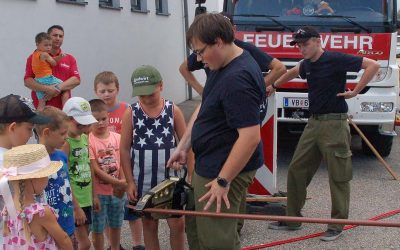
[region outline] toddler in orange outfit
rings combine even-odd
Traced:
[[[55,58],[51,57],[49,53],[52,46],[50,37],[46,32],[42,32],[36,35],[35,40],[37,48],[32,55],[32,70],[35,75],[35,79],[39,84],[50,85],[59,84],[63,81],[53,76],[52,67],[57,65],[57,62],[65,55],[61,54]],[[40,91],[35,91],[39,101],[38,110],[42,110],[45,105],[45,96],[44,92]],[[67,92],[61,93],[62,97],[62,102],[63,106],[69,97]]]

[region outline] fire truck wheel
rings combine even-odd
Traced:
[[[383,158],[389,155],[391,151],[393,142],[393,136],[382,135],[377,133],[378,134],[374,134],[370,133],[365,135],[367,136],[367,137],[371,143]],[[364,154],[369,155],[374,155],[373,153],[366,143],[362,139],[362,150]]]

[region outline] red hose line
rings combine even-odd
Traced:
[[[400,222],[381,222],[366,220],[357,220],[337,219],[319,218],[297,217],[285,216],[263,215],[248,214],[228,213],[221,213],[202,211],[191,211],[170,209],[154,208],[147,208],[142,211],[149,213],[155,213],[175,215],[198,216],[220,218],[244,219],[251,220],[275,221],[298,222],[307,223],[330,224],[353,225],[371,226],[384,227],[400,227]]]
[[[272,242],[259,245],[250,246],[242,248],[242,250],[249,250],[265,248],[281,245],[290,243],[300,241],[317,237],[321,236],[324,232],[319,232],[313,234],[297,237]],[[400,213],[400,209],[398,210],[394,210],[377,216],[369,219],[367,220],[371,221],[375,221],[388,217],[395,215],[399,213]],[[359,226],[360,225],[346,225],[343,230],[349,230]]]

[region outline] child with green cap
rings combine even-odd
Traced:
[[[176,138],[180,139],[186,128],[184,117],[182,111],[173,102],[164,99],[161,95],[164,85],[161,75],[157,69],[149,65],[143,65],[134,70],[131,78],[133,89],[133,96],[138,96],[139,101],[131,105],[131,109],[127,109],[124,114],[122,122],[121,142],[120,147],[121,163],[123,167],[128,186],[127,191],[128,197],[131,201],[135,201],[140,198],[152,188],[161,182],[165,178],[166,164],[170,155],[176,147]],[[167,220],[170,230],[170,243],[173,250],[180,249],[184,250],[184,217],[178,218],[168,218]],[[158,220],[143,218],[143,228],[144,240],[146,249],[159,249],[158,230]]]

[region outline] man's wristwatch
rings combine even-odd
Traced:
[[[220,177],[217,177],[217,181],[218,185],[225,188],[229,186],[230,183],[224,178]]]
[[[60,92],[61,92],[61,89],[58,83],[57,85],[53,86]]]

